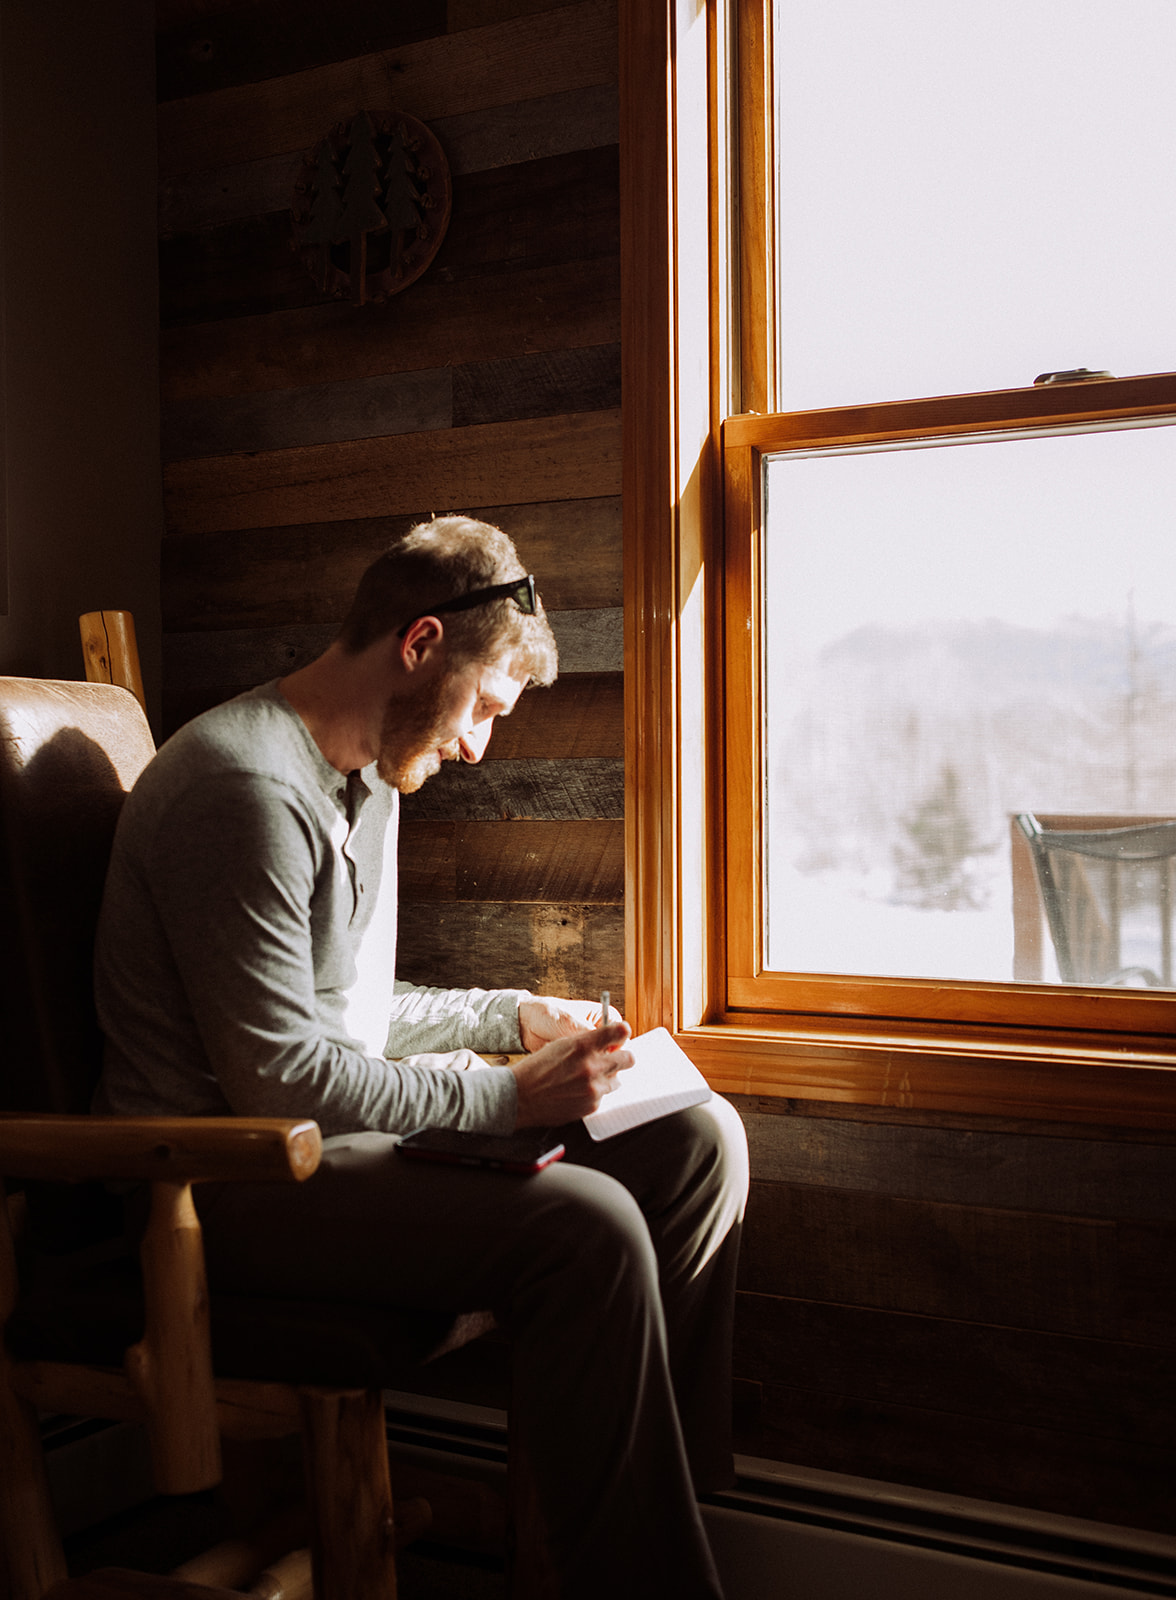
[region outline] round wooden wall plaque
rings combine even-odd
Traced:
[[[303,161],[292,204],[294,245],[322,292],[349,298],[356,304],[384,300],[409,286],[426,271],[442,243],[451,213],[452,191],[448,163],[436,138],[423,123],[402,111],[379,115],[360,110],[348,121],[336,125]]]

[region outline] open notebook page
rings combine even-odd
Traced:
[[[582,1120],[592,1139],[601,1140],[670,1113],[702,1103],[710,1098],[711,1091],[704,1078],[665,1028],[660,1027],[629,1041],[625,1047],[634,1054],[635,1064],[617,1076],[618,1087],[603,1098],[598,1108]]]

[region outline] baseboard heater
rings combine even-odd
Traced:
[[[746,1457],[737,1457],[737,1485],[705,1502],[703,1513],[728,1600],[1124,1600],[1138,1596],[1176,1597],[1176,1538]],[[150,1463],[144,1431],[132,1425],[46,1418],[47,1465],[64,1533],[83,1528],[151,1498]],[[443,1474],[480,1480],[502,1494],[505,1486],[507,1419],[502,1411],[391,1391],[386,1394],[389,1446],[396,1455]]]
[[[1176,1538],[746,1457],[738,1457],[736,1487],[706,1500],[703,1513],[728,1600],[1061,1600],[1115,1600],[1142,1595],[1176,1597]],[[506,1460],[506,1420],[504,1412],[395,1392],[387,1393],[389,1442],[396,1451],[436,1470],[467,1474],[501,1486]]]

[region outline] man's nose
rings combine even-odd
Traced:
[[[490,739],[494,719],[489,719],[476,725],[459,739],[459,748],[462,761],[473,764],[480,762]]]

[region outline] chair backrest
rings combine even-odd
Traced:
[[[0,1072],[0,1110],[78,1112],[87,1110],[101,1064],[101,1041],[93,1005],[92,976],[94,933],[115,826],[125,796],[155,751],[152,736],[140,705],[128,690],[110,685],[0,677],[0,998],[4,1064]]]
[[[1073,983],[1172,987],[1173,981],[1173,859],[1176,855],[1176,820],[1154,820],[1131,825],[1095,828],[1045,827],[1033,813],[1022,813],[1015,819],[1030,848],[1062,982]]]

